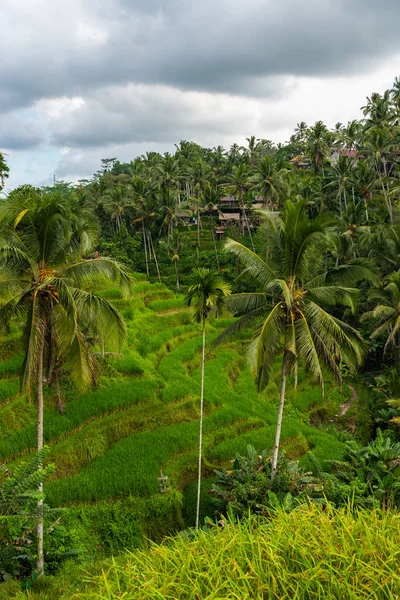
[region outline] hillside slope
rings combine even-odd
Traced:
[[[135,504],[131,498],[142,499],[135,505],[163,505],[158,480],[161,470],[174,488],[186,493],[188,523],[191,524],[193,487],[189,484],[195,480],[198,430],[200,375],[201,331],[191,320],[191,316],[182,296],[176,296],[162,284],[151,284],[137,276],[130,297],[123,299],[117,289],[102,290],[99,294],[112,300],[126,319],[128,327],[128,341],[122,355],[99,359],[102,366],[97,388],[79,396],[66,381],[61,382],[59,398],[55,387],[47,391],[44,430],[45,443],[51,447],[50,458],[57,466],[55,478],[47,484],[47,502],[54,507],[91,505],[90,512],[108,502],[130,498],[129,511]],[[273,380],[262,394],[257,393],[245,356],[249,334],[213,349],[210,343],[230,321],[212,319],[207,327],[207,347],[204,434],[205,477],[213,476],[213,469],[227,464],[236,452],[244,452],[248,443],[260,451],[273,443],[278,401],[279,367],[277,362]],[[321,398],[320,390],[300,372],[298,392],[289,391],[282,433],[283,448],[288,458],[301,458],[307,466],[307,452],[311,450],[322,460],[339,458],[344,446],[334,435],[312,425],[321,421],[329,421],[351,394],[347,387],[341,392],[332,384],[327,383],[325,398]],[[34,451],[36,434],[35,406],[18,393],[18,371],[22,358],[18,343],[19,332],[14,324],[11,334],[0,342],[0,461],[10,463]],[[157,537],[162,531],[147,524],[143,533]],[[170,531],[182,524],[179,520],[167,523],[166,530]],[[148,520],[148,510],[141,515]]]

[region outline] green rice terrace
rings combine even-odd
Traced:
[[[150,284],[137,274],[130,297],[123,298],[119,289],[104,289],[97,294],[111,300],[126,320],[128,328],[128,342],[121,355],[98,359],[102,365],[96,388],[81,396],[63,380],[58,391],[54,385],[45,398],[44,442],[50,447],[49,460],[56,464],[56,471],[46,486],[46,501],[52,507],[68,507],[64,520],[72,513],[94,536],[98,544],[106,544],[111,552],[141,544],[144,537],[160,540],[163,535],[193,524],[194,518],[198,448],[201,330],[192,322],[190,309],[184,305],[184,297],[175,295],[162,284]],[[206,482],[202,491],[202,516],[214,514],[207,492],[215,477],[214,470],[228,465],[237,452],[244,453],[249,443],[259,451],[273,446],[279,395],[279,362],[276,366],[276,375],[263,393],[258,394],[246,360],[246,351],[251,331],[213,349],[211,342],[230,323],[230,319],[211,319],[207,325],[207,346],[205,380],[204,459]],[[336,384],[327,383],[324,399],[318,386],[312,383],[299,371],[297,394],[290,385],[282,432],[282,446],[287,458],[298,459],[307,468],[310,449],[320,461],[340,459],[344,448],[331,422],[353,394],[347,385],[340,391]],[[19,393],[18,373],[22,359],[19,349],[19,333],[13,325],[10,335],[1,341],[0,418],[0,461],[12,465],[36,450],[36,406]],[[119,522],[122,505],[129,505],[129,532],[120,530],[120,538],[109,534],[113,519]],[[181,495],[160,494],[160,472],[172,488],[183,494],[183,510],[181,514]],[[340,420],[353,426],[357,401]]]

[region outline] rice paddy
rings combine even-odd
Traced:
[[[46,390],[44,437],[50,448],[50,460],[56,463],[57,472],[47,486],[47,501],[54,506],[69,506],[93,503],[132,496],[150,499],[158,493],[157,478],[161,470],[181,493],[195,478],[198,429],[201,355],[201,330],[192,322],[190,311],[184,304],[183,296],[176,296],[161,284],[150,284],[141,278],[135,280],[131,296],[124,298],[119,289],[105,289],[96,293],[113,302],[124,314],[128,328],[128,341],[121,354],[100,360],[103,367],[96,388],[80,395],[65,382],[62,386],[62,413],[54,390]],[[205,396],[204,449],[205,477],[212,476],[214,469],[228,464],[237,452],[244,452],[250,443],[259,451],[272,446],[277,412],[280,365],[278,361],[271,382],[262,394],[258,394],[245,357],[249,332],[214,349],[212,342],[231,319],[210,319],[207,328]],[[298,392],[289,389],[282,432],[283,449],[290,458],[300,459],[307,466],[307,455],[310,450],[322,461],[340,458],[344,445],[333,432],[329,433],[312,425],[310,414],[327,404],[333,412],[347,397],[345,388],[341,394],[331,382],[326,385],[325,396],[300,371]],[[19,349],[9,344],[15,352],[6,354],[0,366],[0,461],[11,463],[34,451],[36,440],[35,406],[19,393],[17,373],[23,359]]]

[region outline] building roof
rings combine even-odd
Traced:
[[[235,220],[239,221],[241,217],[240,218],[240,213],[226,213],[228,214],[223,214],[220,216],[220,220],[222,221],[226,221]]]
[[[354,158],[357,157],[357,152],[358,151],[354,150],[345,149],[341,151],[341,154],[346,157],[350,157]]]
[[[307,163],[311,162],[309,158],[303,154],[301,154],[292,158],[289,162],[293,164],[300,163]]]

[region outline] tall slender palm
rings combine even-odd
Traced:
[[[127,207],[131,204],[127,190],[126,190],[118,186],[110,188],[103,196],[103,204],[106,211],[110,214],[111,218],[115,223],[116,232],[119,232],[123,222]]]
[[[360,122],[356,120],[351,120],[353,121],[349,121],[343,132],[343,137],[345,144],[346,149],[351,150],[355,150],[359,144],[360,140],[360,135],[361,129]]]
[[[174,229],[174,231],[168,235],[166,240],[161,240],[159,243],[167,249],[171,261],[175,267],[176,289],[178,293],[180,292],[179,271],[178,263],[180,259],[181,252],[185,245],[187,240],[185,235],[177,229]]]
[[[299,142],[303,143],[306,141],[308,128],[306,122],[302,121],[299,124],[298,122],[294,131],[295,132],[295,136]]]
[[[260,140],[253,135],[245,139],[248,144],[247,148],[243,147],[244,154],[248,159],[250,166],[253,167],[256,163],[258,159],[260,150]]]
[[[24,322],[23,337],[25,356],[22,371],[21,385],[30,398],[35,388],[38,409],[37,432],[38,451],[43,447],[43,380],[50,382],[54,374],[63,363],[70,371],[72,380],[81,388],[89,384],[93,377],[95,367],[86,331],[90,330],[92,340],[101,337],[109,343],[122,341],[125,334],[125,324],[119,313],[105,300],[85,290],[85,286],[94,286],[98,281],[119,280],[128,285],[129,280],[126,271],[114,260],[107,258],[88,260],[82,259],[82,253],[88,250],[93,233],[88,226],[84,236],[82,229],[85,219],[75,212],[76,208],[69,203],[51,195],[38,193],[34,190],[31,194],[14,194],[2,203],[0,214],[0,288],[13,289],[13,296],[0,306],[0,321],[13,317]],[[37,528],[38,540],[38,574],[44,573],[42,499],[38,506],[39,516]]]
[[[377,177],[375,171],[366,160],[360,160],[352,173],[351,181],[352,189],[363,199],[367,224],[369,220],[369,202],[372,199],[373,193],[377,186]]]
[[[321,167],[324,159],[328,156],[330,149],[330,144],[329,133],[325,125],[322,121],[317,121],[314,126],[310,128],[307,143],[307,153],[311,160],[314,168],[315,173],[317,173]]]
[[[387,208],[390,221],[393,224],[393,206],[390,192],[390,188],[392,173],[393,162],[395,148],[392,133],[390,127],[371,127],[367,132],[365,139],[363,150],[363,154],[366,156],[368,161],[375,169],[377,176]]]
[[[156,266],[159,281],[161,282],[161,278],[157,256],[154,247],[150,224],[158,217],[156,207],[155,190],[155,186],[151,181],[138,176],[134,176],[131,181],[131,187],[135,210],[135,218],[132,223],[141,223],[147,277],[150,278],[149,265],[149,257],[153,254],[154,259]]]
[[[9,168],[4,157],[4,153],[0,152],[0,192],[3,187],[4,187],[5,183],[5,179],[9,177]]]
[[[225,299],[230,293],[230,287],[218,273],[204,268],[198,268],[193,271],[194,279],[193,284],[189,286],[186,296],[186,300],[188,305],[193,307],[193,317],[194,321],[202,324],[202,358],[201,379],[200,412],[199,447],[198,466],[198,480],[196,510],[196,530],[199,526],[200,495],[201,487],[202,440],[203,438],[203,424],[204,390],[205,356],[205,339],[206,321],[211,311],[215,312],[218,317],[222,314],[225,306]]]
[[[336,164],[333,165],[327,177],[327,182],[324,188],[333,193],[339,203],[339,210],[341,216],[344,209],[347,210],[348,206],[348,201],[347,194],[351,184],[354,166],[354,162],[351,158],[340,155]]]
[[[327,311],[326,307],[342,305],[353,308],[358,290],[333,283],[330,275],[326,270],[325,254],[329,246],[328,222],[320,217],[313,220],[308,219],[305,210],[305,201],[286,201],[284,221],[273,213],[264,212],[266,244],[269,249],[268,264],[245,246],[233,240],[227,240],[226,248],[238,256],[249,275],[253,277],[259,291],[255,293],[235,294],[228,299],[228,308],[234,313],[242,316],[219,337],[217,342],[255,322],[259,323],[256,336],[249,349],[249,360],[255,375],[258,388],[261,392],[269,380],[272,366],[277,355],[282,352],[281,389],[272,465],[272,477],[276,474],[287,376],[292,366],[296,369],[298,361],[303,361],[310,372],[319,381],[323,393],[323,363],[341,381],[341,374],[337,363],[343,359],[352,370],[361,363],[362,355],[362,340],[356,330]],[[353,278],[365,276],[367,270],[357,266],[341,271],[342,277]]]
[[[248,165],[242,162],[241,164],[232,168],[232,172],[227,179],[227,183],[222,184],[233,191],[237,198],[239,206],[242,211],[243,227],[246,225],[249,235],[253,251],[255,250],[251,231],[244,204],[244,193],[249,187],[250,170]]]
[[[222,190],[221,188],[211,184],[209,184],[204,187],[203,193],[204,209],[209,218],[209,224],[212,236],[218,272],[220,269],[220,265],[217,246],[213,220],[212,213],[215,211],[219,212],[218,206],[221,200],[222,196]]]

